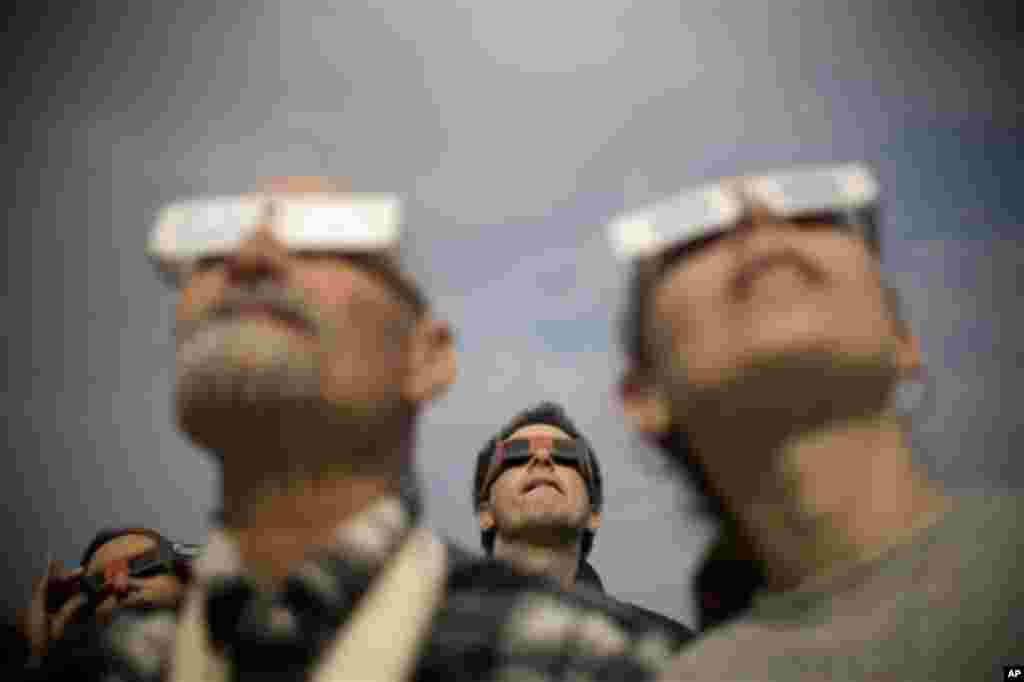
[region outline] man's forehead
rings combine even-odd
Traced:
[[[133,558],[154,549],[157,543],[154,539],[148,536],[139,534],[126,534],[114,538],[100,546],[93,555],[89,563],[91,567],[104,564],[124,558]]]
[[[271,176],[260,180],[249,194],[264,194],[268,193],[281,194],[297,194],[316,193],[342,195],[351,193],[351,183],[344,178],[329,176]]]

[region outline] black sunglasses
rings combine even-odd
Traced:
[[[584,444],[574,439],[545,436],[514,438],[498,441],[481,490],[481,499],[486,498],[491,485],[508,468],[526,465],[536,451],[545,448],[550,452],[552,461],[559,465],[576,467],[589,488],[593,479],[588,450]]]

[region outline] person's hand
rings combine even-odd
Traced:
[[[445,547],[427,529],[417,529],[410,537],[389,565],[381,572],[347,624],[327,647],[322,658],[311,673],[311,682],[402,682],[410,678],[415,668],[419,651],[444,592],[447,560]],[[201,591],[192,589],[187,600],[182,622],[176,637],[171,682],[222,682],[228,678],[225,662],[213,654],[207,636],[207,627],[202,616]]]
[[[29,644],[32,662],[39,663],[46,654],[52,643],[60,639],[65,629],[79,611],[88,602],[85,593],[77,592],[64,603],[57,612],[52,614],[47,611],[47,600],[51,583],[56,580],[76,578],[82,575],[83,571],[81,567],[65,572],[57,561],[49,560],[43,576],[38,579],[33,587],[29,605],[19,614],[18,625],[19,629]]]

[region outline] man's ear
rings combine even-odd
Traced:
[[[485,501],[486,502],[481,503],[477,513],[478,520],[481,531],[488,531],[495,527],[495,519],[489,503]]]
[[[893,331],[896,341],[896,364],[902,379],[920,379],[924,373],[923,355],[919,338],[914,332],[909,318],[907,314],[905,303],[898,289],[882,279],[882,291],[885,303],[893,325]]]
[[[434,399],[443,395],[454,381],[456,374],[456,360],[453,333],[448,323],[429,317],[425,317],[417,322],[410,336],[410,343],[408,349],[408,373],[403,388],[403,396],[412,403],[423,403]]]
[[[596,532],[599,528],[601,524],[601,512],[592,511],[589,516],[587,527],[590,530]]]
[[[919,337],[908,329],[897,335],[898,346],[896,353],[896,361],[901,377],[908,379],[916,379],[921,377],[924,372],[923,355]]]
[[[619,382],[619,394],[625,416],[631,427],[647,437],[659,438],[667,433],[671,425],[671,418],[668,400],[663,390],[637,369],[629,369]]]

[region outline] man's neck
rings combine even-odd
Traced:
[[[852,562],[874,559],[892,545],[905,541],[948,507],[948,499],[915,468],[903,426],[896,417],[876,415],[829,423],[794,434],[768,448],[736,436],[735,430],[718,438],[701,433],[699,450],[708,454],[709,473],[728,506],[754,541],[765,564],[771,590],[789,590]],[[713,453],[731,453],[718,458]]]
[[[496,559],[507,561],[524,573],[532,575],[541,575],[555,579],[563,589],[570,590],[575,586],[580,560],[581,547],[578,539],[568,544],[559,544],[550,546],[532,544],[527,540],[519,538],[506,538],[500,535],[495,538],[493,555]]]
[[[260,463],[289,458],[288,453],[246,453],[242,456],[222,456],[222,483],[223,521],[225,529],[236,537],[241,558],[249,573],[264,586],[276,585],[290,573],[314,548],[330,544],[339,525],[365,509],[382,496],[396,492],[407,460],[401,453],[381,451],[373,466],[348,467],[340,465],[313,473],[286,474],[275,467],[261,468]],[[337,462],[346,463],[346,454],[338,447],[332,453]],[[325,459],[308,456],[309,461],[321,461]]]

